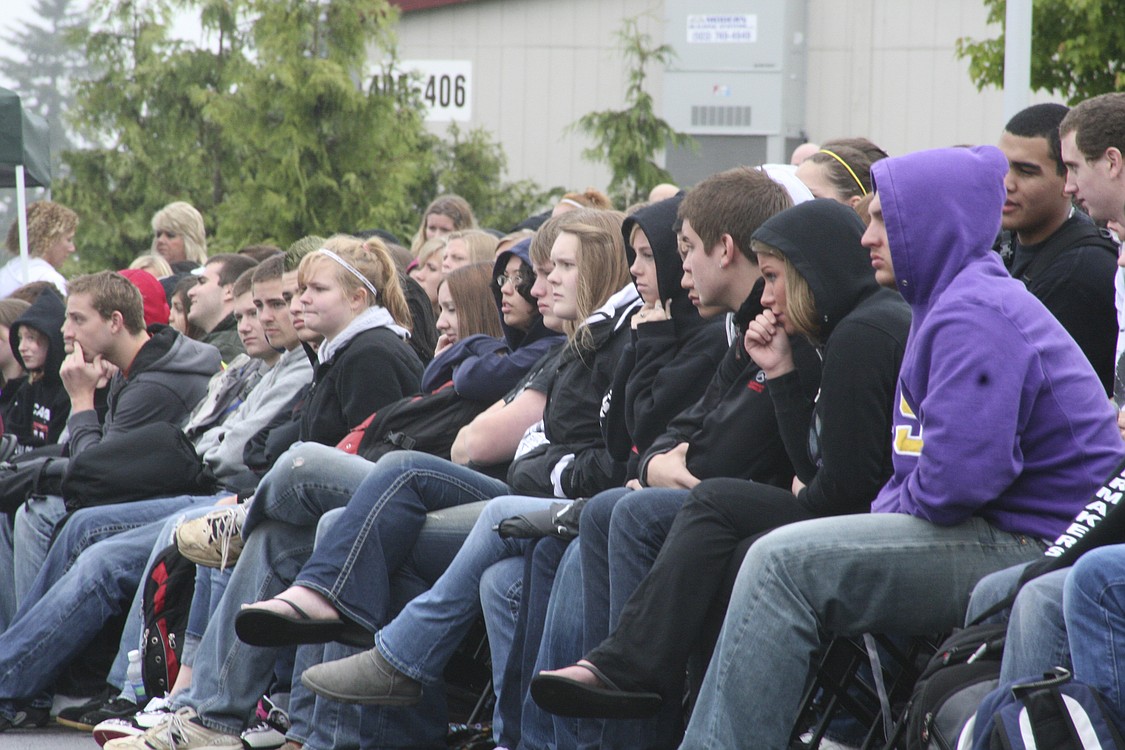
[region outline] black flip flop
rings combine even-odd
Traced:
[[[253,607],[242,609],[235,617],[235,628],[238,638],[247,644],[266,647],[335,642],[340,642],[348,645],[369,648],[374,644],[374,636],[360,625],[339,619],[327,620],[314,620],[299,606],[284,597],[274,597],[274,600],[281,601],[294,610],[296,616],[288,616],[272,611]]]
[[[556,675],[540,674],[533,678],[530,687],[533,698],[538,706],[549,712],[558,716],[615,719],[640,719],[652,717],[661,710],[663,699],[658,693],[624,691],[618,687],[593,665],[576,664],[595,675],[605,687],[594,686]]]

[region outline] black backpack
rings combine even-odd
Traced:
[[[144,581],[143,604],[143,631],[141,648],[143,681],[146,693],[150,698],[167,695],[179,672],[183,643],[195,588],[196,565],[182,556],[174,544],[160,552]]]
[[[387,453],[397,450],[417,450],[448,460],[453,442],[459,430],[488,407],[489,403],[466,399],[457,394],[450,381],[432,393],[399,400],[386,406],[374,415],[364,431],[357,450],[358,455],[373,462]]]
[[[906,712],[906,750],[954,750],[963,727],[975,713],[981,702],[999,683],[1000,664],[1007,626],[1007,622],[972,625],[949,636],[929,660],[915,684]]]
[[[1104,545],[1125,542],[1125,511],[1116,510],[1125,494],[1125,460],[1123,460],[1040,559],[1033,562],[1024,569],[1010,594],[977,617],[975,622],[946,639],[928,664],[916,684],[906,712],[908,750],[944,750],[955,747],[962,728],[974,714],[981,701],[999,683],[1000,663],[1007,623],[979,623],[1009,608],[1025,583],[1039,576],[1071,566],[1087,551]]]
[[[144,425],[110,437],[70,458],[61,489],[68,510],[76,510],[83,507],[126,502],[178,495],[210,495],[217,491],[219,482],[201,460],[194,446],[176,424],[158,422]]]

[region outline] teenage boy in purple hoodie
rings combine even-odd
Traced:
[[[682,747],[787,748],[815,655],[832,637],[877,632],[923,635],[947,631],[962,622],[970,590],[982,575],[1042,555],[1042,539],[1056,537],[1125,453],[1097,376],[1070,336],[1018,281],[1010,278],[990,247],[1000,225],[1007,161],[997,148],[985,147],[920,152],[882,161],[871,167],[877,193],[870,207],[872,222],[863,238],[879,283],[897,288],[912,309],[912,326],[898,381],[893,428],[894,474],[872,504],[872,513],[795,523],[770,533],[752,547],[741,568],[721,634]]]

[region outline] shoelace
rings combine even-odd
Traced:
[[[227,566],[231,543],[233,535],[239,530],[240,526],[238,519],[239,514],[234,508],[217,514],[209,519],[212,542],[218,538],[220,546],[220,570],[224,570]]]
[[[168,721],[163,728],[164,742],[173,750],[180,746],[181,741],[185,743],[189,742],[188,727],[190,723],[190,719],[184,717],[182,710],[171,715]]]

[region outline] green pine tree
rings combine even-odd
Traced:
[[[625,96],[626,108],[588,113],[570,126],[594,139],[594,145],[583,151],[583,157],[591,161],[606,163],[611,169],[610,195],[618,205],[625,206],[644,199],[651,188],[657,184],[671,181],[671,175],[654,161],[654,156],[670,144],[675,148],[694,147],[694,139],[676,131],[654,112],[652,96],[644,89],[648,65],[667,65],[675,54],[669,45],[654,46],[650,35],[641,32],[636,19],[626,19],[622,29],[616,33],[627,65],[628,81]]]
[[[1125,4],[1118,2],[1099,2],[1095,0],[1036,0],[1033,5],[1031,80],[1032,90],[1055,93],[1071,104],[1099,94],[1125,90],[1125,8]],[[1004,33],[997,37],[983,40],[964,38],[958,40],[957,51],[959,57],[968,59],[970,77],[980,90],[987,86],[1003,87]],[[1005,0],[984,0],[990,23],[1003,23],[1006,9]]]

